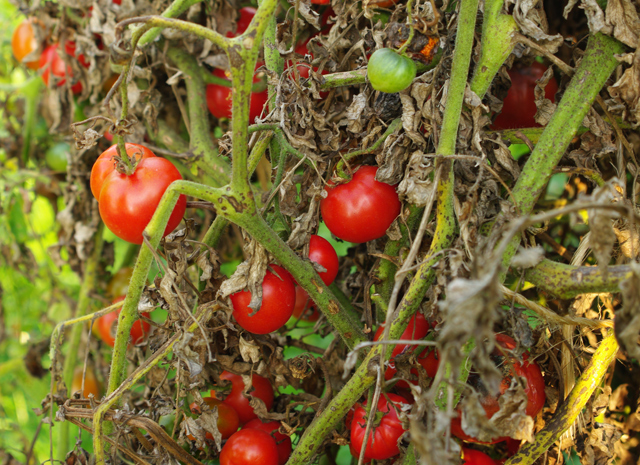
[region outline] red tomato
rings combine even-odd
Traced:
[[[313,61],[313,56],[308,50],[307,46],[308,40],[298,45],[295,49],[295,53],[303,56],[310,55]],[[310,73],[310,69],[308,65],[304,64],[298,64],[297,68],[299,74],[301,78],[305,79],[309,78]],[[328,96],[329,92],[320,92],[320,97],[325,98]],[[289,68],[292,64],[292,61],[287,61],[285,65],[285,69]],[[328,73],[324,68],[321,74],[324,75]],[[313,70],[317,72],[318,68],[313,66]]]
[[[211,114],[218,118],[232,118],[232,88],[214,84],[207,85],[206,94],[207,104]],[[268,92],[265,90],[261,92],[253,92],[251,95],[249,113],[250,124],[254,123],[256,118],[260,116],[264,106],[268,99]],[[213,74],[222,78],[230,79],[230,72],[217,68],[213,70]],[[254,76],[253,83],[260,82],[261,78],[259,74]],[[262,63],[258,63],[256,69],[262,65]]]
[[[231,38],[235,37],[244,33],[248,27],[256,12],[256,8],[250,7],[244,7],[239,10],[239,17],[237,21],[236,29],[236,33],[234,35],[231,31],[227,32],[227,37]]]
[[[524,413],[534,418],[541,411],[545,403],[546,397],[544,390],[544,380],[539,366],[534,362],[528,362],[528,353],[524,353],[522,357],[522,361],[510,356],[508,361],[502,359],[502,366],[507,372],[500,385],[500,394],[504,393],[509,387],[512,379],[514,375],[510,367],[512,366],[518,376],[527,380],[527,386],[525,390],[528,402]],[[485,411],[487,418],[491,418],[499,409],[498,398],[487,394],[480,401]],[[465,434],[462,429],[460,415],[452,420],[451,427],[452,434],[461,439],[472,442],[479,442],[478,440]],[[503,348],[509,350],[514,349],[516,345],[515,341],[509,336],[502,334],[496,334],[496,343]],[[503,359],[502,353],[497,348],[493,355]],[[496,443],[508,439],[504,437],[495,439],[490,443]],[[482,393],[484,387],[479,383],[478,389]]]
[[[36,70],[40,67],[40,62],[39,57],[34,57],[34,59],[29,61],[24,61],[24,58],[37,51],[39,44],[34,30],[34,26],[37,20],[34,18],[28,18],[21,22],[14,31],[12,36],[11,43],[13,54],[17,61],[24,64],[31,69]]]
[[[376,181],[375,176],[378,168],[374,166],[362,166],[355,173],[351,181],[334,187],[327,188],[327,197],[322,200],[320,205],[322,216],[328,229],[337,237],[350,242],[361,243],[377,239],[385,235],[388,228],[401,211],[401,204],[394,187],[387,184]]]
[[[82,390],[82,396],[84,398],[88,398],[89,394],[93,394],[96,399],[100,399],[102,389],[101,384],[96,377],[92,367],[87,367],[85,372],[82,367],[75,367],[71,389],[71,394]],[[84,371],[84,391],[82,389],[83,373]]]
[[[296,298],[294,280],[286,270],[276,265],[270,265],[275,272],[267,271],[262,284],[263,297],[261,306],[257,312],[250,308],[251,295],[250,291],[240,291],[230,296],[233,308],[233,315],[240,326],[247,331],[256,334],[266,334],[277,330],[283,326],[292,315]]]
[[[311,235],[309,245],[309,259],[313,262],[317,263],[326,269],[328,271],[319,273],[320,277],[327,286],[331,284],[335,279],[338,273],[339,263],[337,253],[331,244],[325,239],[320,236],[315,235]]]
[[[100,338],[109,346],[114,347],[115,341],[115,337],[119,315],[122,309],[112,312],[97,319],[94,325],[98,332]],[[143,342],[149,335],[151,328],[149,323],[138,318],[133,324],[130,333],[131,338],[130,342],[130,346]],[[124,300],[125,296],[122,296],[115,299],[112,303],[115,303]],[[150,318],[150,314],[146,312],[140,313],[147,318]]]
[[[472,449],[467,448],[463,448],[462,453],[463,465],[496,465],[496,462],[490,457],[486,454],[480,451]]]
[[[537,111],[535,100],[534,92],[536,81],[539,80],[547,69],[547,67],[537,62],[534,62],[530,67],[515,67],[508,71],[512,83],[507,95],[504,100],[502,112],[495,119],[493,125],[498,130],[522,128],[535,127],[541,127],[535,121],[534,117]],[[555,103],[555,94],[559,88],[556,79],[552,77],[545,89],[545,97]]]
[[[128,153],[136,154],[142,158],[139,162],[134,173],[130,176],[120,173],[116,170],[111,158],[115,153],[114,145],[100,156],[92,169],[91,182],[92,192],[99,195],[98,200],[100,214],[105,224],[114,234],[122,239],[135,244],[141,244],[143,240],[142,234],[154,214],[163,195],[171,183],[182,178],[179,172],[171,162],[163,158],[156,157],[153,153],[144,147],[133,144],[126,144]],[[186,209],[186,196],[180,195],[164,232],[165,236],[174,230],[180,222]]]
[[[409,405],[404,398],[395,394],[386,394],[395,407],[389,406],[385,395],[381,395],[376,410],[370,413],[378,415],[383,414],[377,426],[372,427],[365,449],[364,456],[365,460],[384,460],[398,455],[400,451],[397,444],[398,440],[405,432],[398,417],[395,408],[400,409],[405,405]],[[350,446],[351,452],[354,457],[358,457],[363,445],[367,421],[365,417],[365,410],[364,406],[358,405],[355,410],[351,426],[351,442]]]
[[[306,321],[313,322],[317,321],[321,315],[309,297],[308,293],[303,288],[296,284],[295,287],[295,291],[296,299],[292,316]]]
[[[223,402],[232,407],[238,414],[241,424],[244,424],[258,417],[249,403],[249,399],[242,394],[245,386],[241,376],[225,371],[220,376],[220,378],[231,382],[231,391]],[[268,411],[272,408],[274,399],[274,393],[269,380],[257,374],[253,374],[252,379],[253,391],[248,395],[261,399],[265,404]],[[212,391],[212,396],[215,396],[215,391]]]
[[[400,339],[411,340],[419,340],[425,337],[430,329],[430,325],[422,314],[418,312],[410,319],[408,326],[402,334]],[[416,346],[412,346],[404,344],[399,344],[393,349],[385,375],[386,380],[392,379],[397,372],[393,359],[398,355],[408,350],[415,350]],[[382,336],[385,327],[382,323],[378,328],[374,336],[374,341],[378,341]],[[396,386],[400,388],[407,388],[408,384],[403,381],[398,381]],[[426,359],[426,348],[422,353]],[[417,370],[412,370],[413,373],[417,376]]]
[[[311,0],[312,5],[313,4],[322,5],[329,4],[331,0]]]
[[[279,465],[283,465],[287,462],[292,450],[292,446],[291,439],[286,435],[279,432],[280,423],[276,421],[272,421],[264,423],[261,420],[256,418],[256,419],[249,421],[242,429],[260,429],[270,434],[276,442],[278,453]]]
[[[90,187],[93,195],[98,201],[104,180],[114,171],[115,162],[114,159],[117,155],[116,145],[115,144],[101,154],[93,165],[90,177]],[[125,143],[127,154],[130,158],[144,158],[155,157],[155,154],[150,150],[142,145],[130,143]]]
[[[42,79],[48,87],[50,74],[58,78],[57,86],[60,87],[64,85],[67,77],[73,79],[73,73],[71,67],[67,65],[59,55],[57,43],[45,48],[40,58],[39,67],[42,71]],[[71,89],[74,94],[79,94],[82,90],[82,83],[79,81],[71,86]]]
[[[65,41],[65,52],[69,55],[77,58],[81,65],[86,68],[90,68],[90,61],[82,54],[76,55],[76,45],[75,41]]]
[[[217,427],[223,439],[227,439],[237,431],[240,425],[239,417],[234,408],[218,399],[213,397],[204,397],[203,400],[211,409],[215,406],[217,406],[218,412]],[[200,415],[201,411],[200,407],[194,402],[190,406],[191,412]],[[214,440],[213,435],[207,432],[206,435],[206,439]]]
[[[232,435],[223,447],[220,454],[220,465],[278,465],[278,451],[275,440],[270,434],[260,429],[243,429]]]

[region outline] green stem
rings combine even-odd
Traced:
[[[142,36],[147,32],[155,28],[166,29],[177,29],[200,37],[210,41],[225,51],[229,45],[229,40],[217,32],[205,27],[192,22],[179,20],[177,19],[159,16],[144,16],[140,17],[135,17],[124,20],[117,24],[116,29],[116,38],[119,39],[123,36],[123,28],[131,24],[145,23],[133,32],[131,42],[133,49],[137,46]]]
[[[174,0],[161,15],[162,17],[169,18],[174,18],[179,16],[192,6],[202,1],[203,0]],[[162,28],[153,28],[145,33],[140,39],[138,43],[139,46],[143,46],[153,41],[158,37],[162,30]]]
[[[407,14],[407,23],[409,27],[409,36],[405,42],[398,51],[399,54],[403,54],[407,48],[411,43],[413,39],[415,31],[413,25],[412,11],[413,5],[413,0],[408,0],[406,8]]]
[[[279,77],[282,75],[284,68],[284,61],[277,48],[276,29],[277,23],[275,14],[273,15],[268,22],[264,35],[264,52],[265,62],[267,69]],[[269,111],[273,110],[275,103],[276,89],[274,85],[268,85],[268,91]],[[258,4],[262,4],[261,0]]]

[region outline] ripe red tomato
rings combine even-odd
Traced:
[[[534,127],[541,127],[535,121],[534,117],[537,111],[535,100],[534,91],[537,79],[538,81],[547,69],[547,67],[538,62],[534,62],[530,67],[515,67],[508,71],[512,83],[507,95],[504,100],[502,112],[494,119],[493,127],[499,130]],[[559,88],[556,79],[552,77],[545,89],[545,97],[553,102],[555,101],[555,94]]]
[[[410,320],[408,326],[402,334],[400,339],[409,340],[418,340],[424,338],[427,334],[430,328],[429,324],[423,315],[418,311]],[[408,350],[415,350],[416,346],[412,346],[405,344],[400,344],[395,346],[391,353],[387,369],[385,373],[385,379],[388,380],[393,378],[397,372],[394,362],[394,358]],[[374,341],[378,341],[382,336],[384,329],[384,324],[380,324],[374,336]],[[397,382],[396,386],[400,388],[407,388],[408,384],[402,380]],[[423,359],[427,357],[426,350],[424,350],[421,355],[424,354]],[[412,370],[413,371],[417,378],[417,370]]]
[[[235,34],[231,32],[232,31],[227,32],[227,37],[232,38],[240,35],[245,32],[256,13],[256,8],[250,7],[244,7],[239,10],[239,17],[237,21],[236,30]]]
[[[376,421],[377,426],[372,427],[365,449],[364,456],[365,460],[384,460],[395,456],[400,453],[397,443],[399,438],[405,432],[399,419],[396,412],[396,408],[400,410],[405,405],[409,405],[405,399],[398,395],[394,394],[385,394],[395,406],[389,406],[385,395],[381,396],[378,402],[377,409],[371,413],[377,415],[383,414],[378,424]],[[365,417],[365,409],[363,405],[358,405],[355,410],[351,426],[351,441],[350,448],[351,452],[354,457],[359,457],[363,445],[367,421]]]
[[[271,435],[261,429],[243,429],[232,435],[223,447],[220,454],[220,465],[278,465],[278,450],[275,441]]]
[[[320,314],[314,304],[310,299],[308,293],[303,288],[296,284],[295,287],[295,292],[296,298],[292,317],[299,318],[305,321],[314,322],[318,320],[320,316]]]
[[[17,61],[24,64],[30,69],[37,70],[40,66],[40,62],[39,57],[34,57],[28,61],[24,61],[25,58],[37,50],[39,45],[34,29],[37,20],[34,18],[27,18],[17,26],[13,33],[11,43],[13,54]]]
[[[311,0],[312,5],[313,4],[322,5],[329,4],[331,0]]]
[[[112,312],[97,319],[93,326],[96,327],[99,337],[107,344],[112,347],[114,347],[115,341],[115,337],[119,315],[122,309]],[[133,323],[130,333],[130,346],[137,344],[145,340],[149,335],[151,328],[150,324],[144,320],[138,319]],[[125,296],[121,296],[113,300],[114,303],[124,300]],[[150,318],[150,314],[146,312],[140,313],[147,318]]]
[[[268,270],[262,284],[263,297],[261,306],[257,312],[250,308],[251,291],[240,291],[230,296],[233,307],[233,315],[240,326],[249,332],[256,334],[266,334],[277,330],[283,326],[292,315],[296,298],[294,280],[286,270],[276,265],[270,265],[274,272]]]
[[[85,372],[82,367],[75,367],[71,389],[71,394],[82,390],[82,397],[87,399],[91,393],[97,400],[101,398],[101,394],[102,388],[101,384],[96,377],[92,367],[87,367]],[[83,373],[84,371],[84,391],[82,389]]]
[[[208,84],[206,92],[207,105],[212,115],[218,118],[232,118],[232,88],[214,84]],[[268,99],[268,92],[265,90],[261,92],[254,92],[251,94],[249,114],[249,120],[250,124],[254,123],[256,118],[260,116],[264,106]],[[213,70],[213,74],[219,77],[230,79],[230,73],[224,70],[217,68]],[[258,83],[261,79],[260,74],[254,75],[253,83]],[[262,63],[258,63],[256,69],[262,65]]]
[[[377,239],[385,235],[388,228],[401,211],[401,204],[394,187],[387,184],[376,181],[375,176],[378,168],[374,166],[362,166],[355,173],[351,181],[334,187],[326,188],[327,196],[322,200],[320,205],[322,216],[328,229],[337,237],[350,242],[361,243]]]
[[[244,424],[258,417],[249,403],[249,399],[242,394],[245,386],[241,376],[225,371],[220,376],[220,378],[231,382],[231,391],[223,402],[232,407],[238,414],[241,424]],[[257,374],[253,374],[252,379],[253,391],[248,395],[261,399],[265,404],[268,411],[272,408],[274,399],[274,393],[269,380]],[[212,396],[215,396],[215,391],[212,391]]]
[[[66,41],[64,47],[67,54],[71,56],[76,57],[80,64],[86,68],[90,68],[90,61],[86,58],[84,54],[76,55],[76,45],[75,41]]]
[[[544,389],[545,384],[539,366],[534,362],[529,362],[527,353],[523,354],[522,361],[510,356],[507,362],[502,354],[496,347],[494,353],[506,373],[500,385],[500,394],[504,393],[510,386],[514,374],[511,367],[515,370],[516,375],[525,379],[527,383],[525,390],[528,402],[525,411],[527,415],[534,417],[541,411],[545,403],[546,397]],[[485,411],[487,418],[491,418],[499,409],[498,397],[491,396],[487,393],[480,401]],[[468,436],[462,429],[460,415],[451,422],[451,433],[462,440],[473,442],[480,442],[475,438]],[[496,334],[496,343],[503,348],[509,350],[516,349],[516,342],[510,337],[503,334]],[[478,379],[477,390],[481,393],[486,390]],[[504,437],[495,439],[491,443],[501,442],[508,438]]]
[[[134,173],[129,176],[118,172],[112,159],[116,152],[114,145],[100,156],[92,168],[91,179],[91,188],[99,203],[100,214],[105,224],[115,235],[131,243],[139,244],[143,242],[142,233],[151,219],[165,191],[172,182],[183,178],[171,162],[163,158],[156,157],[149,149],[136,144],[126,144],[127,153],[132,157],[136,156],[141,158]],[[174,230],[180,222],[186,209],[186,196],[180,195],[164,232],[165,236]]]
[[[250,420],[242,429],[260,429],[270,434],[276,442],[278,453],[278,459],[279,465],[283,465],[287,462],[292,450],[292,445],[290,437],[279,432],[280,423],[276,421],[272,421],[264,423],[259,419]]]
[[[480,451],[472,449],[467,448],[463,448],[462,453],[463,465],[496,465],[496,462],[490,457],[486,454]]]
[[[58,48],[58,44],[54,44],[45,48],[41,56],[40,55],[39,67],[42,71],[42,78],[47,87],[49,84],[49,78],[51,74],[57,78],[58,78],[57,84],[58,88],[64,85],[67,77],[73,80],[73,72],[70,66],[66,65],[64,61],[59,55]],[[82,83],[79,81],[71,86],[71,89],[74,94],[79,94],[82,90]]]
[[[204,397],[203,400],[210,408],[217,406],[218,412],[217,427],[223,439],[227,439],[237,431],[240,425],[239,417],[234,408],[218,399],[214,397]],[[194,402],[189,406],[192,413],[200,415],[201,411],[200,407]],[[213,435],[207,432],[206,435],[206,439],[214,440]]]

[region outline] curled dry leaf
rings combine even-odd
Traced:
[[[433,158],[426,157],[424,153],[420,151],[414,151],[411,155],[405,170],[405,176],[398,186],[397,190],[400,196],[403,196],[407,202],[415,205],[424,207],[428,200],[433,187],[430,175],[434,171]]]
[[[606,22],[613,27],[613,36],[620,41],[630,47],[635,48],[638,46],[638,41],[640,37],[640,19],[634,2],[627,0],[608,0],[606,8]]]
[[[242,358],[245,362],[259,363],[261,359],[261,353],[260,346],[252,342],[247,340],[241,335],[239,338],[239,351]]]
[[[628,112],[636,125],[640,123],[640,47],[632,54],[623,55],[622,59],[632,65],[625,70],[621,78],[614,84],[608,87],[608,91],[616,103],[624,105],[625,109],[623,113],[624,118]]]
[[[542,3],[537,0],[507,0],[507,4],[514,4],[513,16],[517,24],[524,35],[528,36],[552,54],[556,53],[563,42],[563,38],[561,34],[551,35],[548,34],[548,24]]]
[[[580,0],[580,9],[584,10],[588,22],[589,30],[593,33],[602,32],[608,34],[611,28],[606,24],[604,12],[602,10],[596,0]],[[570,12],[578,2],[578,0],[569,0],[564,10],[563,14],[565,19],[567,18]]]
[[[623,299],[623,308],[616,310],[615,329],[616,338],[623,349],[633,358],[640,358],[640,348],[638,345],[638,338],[640,334],[640,266],[635,262],[630,262],[631,275],[620,284],[620,288]]]
[[[191,340],[195,337],[194,333],[185,332],[179,340],[175,343],[173,350],[174,355],[181,361],[186,364],[188,370],[192,378],[194,378],[202,372],[203,366],[200,355],[190,347]]]

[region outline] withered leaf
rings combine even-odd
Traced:
[[[635,48],[638,46],[638,42],[640,35],[640,21],[636,7],[630,0],[608,0],[606,8],[606,20],[609,25],[613,26],[613,36],[620,41],[630,47]]]
[[[631,261],[630,266],[632,273],[627,279],[620,283],[620,287],[623,299],[623,303],[622,307],[616,311],[615,326],[615,330],[616,338],[623,349],[633,358],[640,358],[640,349],[638,346],[638,338],[640,334],[640,264]]]

